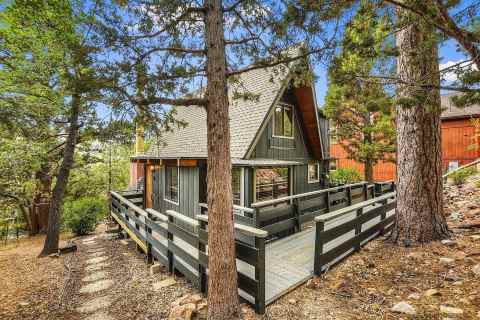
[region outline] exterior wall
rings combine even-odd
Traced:
[[[457,161],[459,166],[470,163],[480,157],[480,150],[477,149],[480,144],[479,138],[475,138],[475,126],[471,123],[470,119],[450,119],[442,121],[441,125],[442,135],[442,165],[444,170],[447,170],[450,162]],[[336,164],[338,168],[344,168],[346,167],[355,168],[363,173],[363,165],[347,158],[347,154],[339,144],[332,144],[330,148],[331,157],[337,159]],[[395,179],[396,171],[394,163],[389,163],[381,162],[374,167],[374,179],[377,181],[385,181]],[[474,146],[478,146],[476,150]]]
[[[283,160],[304,161],[312,158],[304,142],[303,133],[301,129],[299,118],[296,111],[294,111],[294,120],[295,124],[294,129],[294,139],[273,137],[273,117],[271,117],[266,127],[259,138],[251,157],[251,158],[272,159]]]
[[[136,187],[139,180],[140,179],[144,177],[144,167],[143,169],[144,164],[139,162],[131,162],[130,167],[130,176],[129,187],[131,188]]]
[[[164,190],[165,180],[165,166],[162,166],[153,172],[154,189],[153,196],[153,208],[160,212],[166,212],[166,210],[173,210],[190,217],[194,218],[199,212],[199,167],[179,167],[179,178],[178,205],[166,199]]]

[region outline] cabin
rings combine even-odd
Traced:
[[[234,205],[247,208],[253,203],[276,199],[317,190],[328,187],[328,121],[318,114],[314,85],[294,86],[292,74],[271,69],[251,70],[241,75],[236,86],[229,89],[232,171],[232,185]],[[207,203],[207,137],[206,112],[204,108],[199,106],[176,107],[176,118],[187,124],[163,133],[160,139],[144,154],[134,156],[131,161],[135,163],[134,174],[138,174],[143,166],[143,173],[133,177],[144,183],[144,206],[162,212],[173,210],[192,218],[201,213],[201,203]],[[239,87],[255,97],[255,99],[234,99],[235,92]]]
[[[476,104],[465,108],[459,108],[454,105],[451,100],[452,95],[441,95],[442,108],[441,121],[442,147],[442,167],[445,172],[459,167],[472,162],[480,157],[480,137],[479,133],[480,127],[480,105]],[[331,171],[337,168],[354,168],[363,174],[364,170],[363,165],[348,158],[348,154],[338,142],[334,135],[334,129],[330,129],[330,152],[332,160],[330,167]],[[381,161],[374,168],[374,181],[385,181],[394,180],[396,176],[396,163]]]

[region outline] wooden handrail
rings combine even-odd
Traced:
[[[379,202],[387,200],[396,196],[396,192],[391,192],[381,196],[350,206],[325,214],[318,216],[314,218],[315,222],[327,222],[335,219],[345,214],[371,205]]]
[[[145,217],[148,217],[148,213],[143,209],[137,206],[124,197],[118,193],[114,191],[110,191],[111,195],[118,199],[119,200],[123,203],[128,206],[133,210],[139,214]]]
[[[265,238],[269,235],[267,231],[256,228],[241,224],[235,223],[234,224],[234,228],[244,234],[248,236],[252,236],[260,238]],[[201,221],[209,223],[208,222],[208,216],[206,215],[197,215],[196,218]]]
[[[179,220],[190,225],[190,226],[195,227],[195,228],[199,226],[199,222],[196,220],[184,215],[177,212],[173,210],[167,210],[166,213],[174,218]]]
[[[254,208],[269,206],[294,199],[316,195],[332,191],[334,191],[346,188],[358,186],[368,184],[368,183],[364,181],[362,182],[330,188],[305,193],[288,196],[276,199],[253,203],[253,204],[250,205]]]
[[[146,211],[153,216],[157,218],[163,222],[168,222],[168,217],[161,213],[151,208],[147,208]]]
[[[254,213],[254,209],[246,207],[235,205],[233,205],[233,208],[237,210],[242,211],[249,213]],[[205,203],[199,203],[199,206],[204,208],[208,209],[208,205]]]
[[[478,160],[474,160],[474,161],[459,167],[456,169],[450,171],[446,173],[441,177],[444,178],[448,178],[448,176],[456,172],[466,168],[477,164],[480,163],[480,159],[476,159]]]

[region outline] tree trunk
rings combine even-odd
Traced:
[[[207,107],[207,134],[208,140],[207,181],[209,226],[208,239],[209,262],[208,295],[208,320],[239,319],[239,306],[233,219],[233,202],[231,182],[230,132],[229,123],[229,107],[226,75],[227,71],[226,63],[222,5],[220,0],[205,0],[206,15],[205,20],[205,31],[207,55],[207,77],[208,81],[206,95],[208,100]]]
[[[427,242],[444,238],[448,236],[448,228],[443,212],[443,195],[440,114],[441,114],[438,66],[438,50],[433,28],[403,9],[397,8],[399,21],[407,24],[397,34],[397,43],[400,53],[397,59],[397,71],[401,82],[397,89],[399,104],[396,109],[397,149],[397,219],[391,236],[394,241],[406,245]]]
[[[68,134],[64,148],[63,155],[63,159],[59,171],[53,192],[49,209],[47,233],[43,249],[40,254],[40,256],[45,256],[57,252],[58,250],[60,227],[61,208],[63,204],[63,200],[72,166],[73,166],[75,149],[78,137],[80,105],[80,97],[77,93],[72,96]]]

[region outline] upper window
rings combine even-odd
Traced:
[[[289,168],[277,167],[279,168],[257,168],[255,171],[255,197],[256,201],[263,201],[275,199],[285,197],[289,195]]]
[[[310,163],[312,164],[308,164],[308,183],[315,183],[320,181],[320,165],[317,163]]]
[[[293,110],[292,106],[280,105],[276,105],[274,112],[274,118],[273,125],[274,129],[272,134],[277,137],[281,137],[292,138],[293,136]]]
[[[175,203],[178,203],[178,199],[179,179],[179,167],[175,166],[167,166],[165,169],[165,199],[171,201]]]

